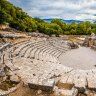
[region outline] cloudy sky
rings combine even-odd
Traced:
[[[93,20],[95,19],[96,21],[96,0],[8,0],[11,2],[15,5],[22,8],[25,11],[31,16],[33,17],[48,18],[57,18],[70,19],[85,20]]]

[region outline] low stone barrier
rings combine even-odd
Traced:
[[[2,51],[8,50],[6,49],[11,47],[10,43],[8,43],[4,44],[4,45],[0,47],[0,52],[4,52]]]
[[[0,34],[0,38],[23,38],[26,37],[22,35],[10,34]]]
[[[71,49],[75,49],[80,47],[75,43],[71,41],[70,42],[69,40],[68,45]]]
[[[95,49],[96,47],[96,37],[86,37],[82,45],[86,47],[92,47],[90,48]]]
[[[48,79],[46,83],[45,81],[45,84],[40,85],[32,83],[28,83],[28,84],[30,88],[39,90],[48,91],[52,92],[54,87],[55,83],[54,79],[49,79],[49,81]]]
[[[4,70],[5,65],[4,64],[4,55],[7,49],[11,47],[12,46],[8,43],[0,47],[0,75],[1,77],[5,75]]]

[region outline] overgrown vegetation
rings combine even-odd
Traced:
[[[92,32],[96,33],[96,23],[91,23],[87,21],[88,22],[82,22],[78,24],[75,23],[67,24],[58,19],[55,19],[51,21],[51,23],[44,22],[44,21],[38,18],[33,18],[28,15],[26,15],[28,14],[22,11],[24,10],[20,9],[22,8],[16,7],[12,4],[9,2],[5,0],[0,0],[0,23],[9,23],[10,26],[18,30],[23,31],[30,32],[37,31],[41,33],[44,33],[49,35],[56,34],[57,36],[60,35],[64,35],[62,34],[69,35],[88,35],[92,33]]]

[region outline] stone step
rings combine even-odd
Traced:
[[[91,89],[95,89],[96,87],[96,72],[95,74],[96,71],[95,70],[91,70],[87,72],[87,80],[88,86],[87,87]]]
[[[47,79],[49,80],[44,80],[42,83],[42,85],[36,84],[32,82],[29,82],[28,84],[30,88],[35,89],[46,91],[53,91],[54,86],[55,82],[54,79]]]

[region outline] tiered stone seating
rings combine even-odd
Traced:
[[[12,53],[8,52],[5,57],[7,58],[5,63],[7,63],[11,69],[13,69],[13,71],[21,77],[25,84],[27,81],[27,85],[28,84],[32,87],[31,85],[38,85],[42,86],[41,85],[45,86],[45,85],[50,87],[52,88],[54,84],[54,79],[49,79],[52,77],[53,77],[56,72],[54,71],[58,71],[58,75],[61,71],[60,72],[56,66],[56,64],[59,64],[58,60],[56,60],[56,59],[53,55],[55,54],[56,56],[55,52],[59,53],[60,52],[56,50],[53,46],[49,45],[47,44],[49,43],[42,42],[38,42],[36,43],[27,41],[27,43],[25,42],[21,42],[24,44],[17,44],[17,45],[15,44],[11,49],[13,48],[14,50],[13,54],[14,55],[8,56]],[[30,58],[33,56],[34,57],[35,57],[34,59]],[[42,58],[43,61],[40,60],[42,56],[43,60]],[[18,56],[15,56],[15,54],[18,54]],[[53,60],[55,62],[49,62]],[[15,69],[14,68],[17,68],[17,70]],[[23,54],[23,58],[22,56]],[[29,58],[27,57],[31,57]],[[17,47],[18,46],[20,47]],[[22,62],[23,61],[25,62]]]
[[[29,42],[25,43],[24,41],[24,46],[22,43],[20,47],[15,50],[14,54],[19,54],[19,55],[32,58],[44,60],[44,59],[47,60],[56,61],[54,57],[58,57],[57,58],[62,54],[62,51],[60,50],[54,49],[56,48],[51,45],[50,44],[48,41],[44,42],[45,41],[41,41],[39,42],[35,43],[37,42],[33,43],[35,42]],[[51,56],[51,59],[48,58],[50,58]],[[46,56],[47,58],[45,58]]]
[[[68,50],[67,41],[65,41],[59,38],[52,38],[54,39],[49,39],[50,44],[56,48],[58,50],[63,51],[63,52]]]
[[[5,81],[6,82],[8,74],[9,76],[8,72],[11,72],[13,68],[14,67],[11,67],[12,66],[11,59],[10,54],[11,56],[10,50],[11,52],[10,47],[13,47],[8,43],[4,44],[4,45],[0,47],[0,84]],[[6,96],[11,93],[15,91],[19,86],[19,84],[16,85],[16,86],[9,88],[7,89],[9,90],[4,91],[6,90],[1,90],[0,88],[0,96]],[[10,65],[11,65],[10,67],[10,68],[11,69],[7,69],[5,71],[5,67],[6,68]],[[14,74],[13,72],[10,76],[11,79],[11,76],[15,75]],[[0,86],[2,87],[1,84]],[[6,87],[5,84],[4,86]],[[8,52],[8,53],[7,54],[7,52]],[[8,65],[8,66],[7,67],[7,65]],[[18,78],[18,77],[17,76],[17,78]],[[19,82],[18,81],[18,83],[19,83]]]
[[[26,44],[20,45],[20,47],[15,50],[14,53],[16,55],[20,53],[25,47],[29,46],[32,42],[27,42]]]
[[[36,43],[32,43],[32,42],[31,43],[24,43],[24,45],[22,45],[19,47],[19,49],[17,48],[17,50],[15,50],[14,54],[20,54],[21,56],[24,56],[24,53],[25,55],[28,55],[29,53],[26,54],[27,51],[31,53],[30,56],[27,56],[27,57],[31,57],[32,58],[33,57],[34,58],[40,59],[39,57],[41,57],[41,56],[38,55],[39,55],[41,50],[43,51],[43,53],[46,53],[47,50],[49,50],[50,51],[50,54],[54,55],[54,56],[57,55],[58,58],[58,53],[60,55],[61,53],[52,46],[50,44],[48,45],[48,43],[43,41],[42,42],[37,42],[37,44]],[[43,59],[45,59],[42,57]],[[48,57],[47,60],[48,60]],[[29,50],[31,50],[29,51]],[[39,52],[37,53],[37,52]],[[36,53],[36,54],[35,54]],[[26,56],[25,56],[26,57]],[[38,57],[39,56],[39,57]]]
[[[32,41],[28,41],[28,42],[21,45],[20,46],[20,47],[15,50],[13,51],[15,51],[14,54],[17,53],[21,52],[22,50],[26,48],[31,46],[32,44],[35,45],[37,43],[35,41],[31,42]],[[40,42],[39,41],[39,43],[40,43]],[[42,42],[41,41],[41,43],[42,43]]]
[[[63,53],[69,50],[67,43],[65,46],[61,45],[62,41],[59,45],[59,42],[55,43],[54,38],[53,41],[50,42],[50,40],[44,40],[38,41],[40,40],[34,41],[36,40],[32,41],[31,40],[29,41],[23,42],[19,44],[19,43],[14,45],[6,52],[4,57],[5,57],[4,61],[7,66],[9,66],[12,71],[16,74],[21,77],[21,78],[24,83],[25,84],[29,85],[30,88],[40,89],[43,90],[48,88],[48,90],[51,89],[52,91],[55,83],[56,85],[57,81],[58,81],[62,83],[63,84],[74,84],[74,85],[77,89],[80,88],[86,88],[95,89],[96,87],[96,71],[94,70],[83,70],[70,68],[66,66],[65,66],[59,62],[58,57]],[[65,44],[64,42],[63,40],[63,44]],[[69,90],[68,92],[70,93]],[[61,49],[58,49],[59,48]],[[16,55],[17,54],[19,55]]]
[[[34,59],[26,58],[21,58],[17,57],[19,58],[14,58],[13,63],[15,63],[15,64],[14,66],[20,70],[17,70],[16,73],[21,77],[24,82],[24,83],[32,85],[31,84],[39,85],[43,85],[44,87],[44,83],[47,87],[49,84],[52,88],[54,81],[54,77],[52,80],[51,77],[55,76],[53,75],[57,75],[56,73],[60,74],[61,73],[65,72],[66,74],[65,69],[65,68],[63,69],[63,68],[64,67],[59,67],[58,68],[55,66],[59,65],[57,66],[62,66],[62,65],[50,62],[42,61]],[[62,70],[60,69],[62,68],[63,70]],[[70,70],[72,70],[71,67]],[[52,86],[50,85],[51,83],[52,85]],[[49,81],[50,79],[50,83]]]
[[[8,43],[3,45],[0,47],[0,64],[1,66],[4,62],[4,56],[6,52],[6,50],[10,48],[12,46]]]

